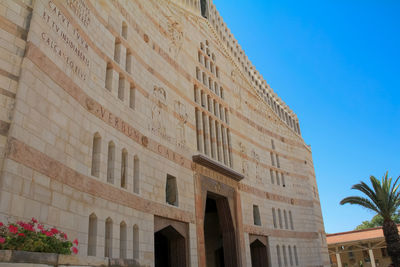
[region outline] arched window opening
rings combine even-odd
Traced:
[[[283,228],[282,217],[281,211],[282,210],[278,209],[278,214],[279,224],[279,228],[282,229]]]
[[[126,51],[126,57],[125,61],[126,59],[125,65],[126,71],[131,74],[132,74],[132,55],[130,50],[128,48]]]
[[[139,260],[139,230],[138,225],[135,224],[133,227],[133,259]]]
[[[287,258],[286,247],[284,246],[282,246],[283,256],[284,266],[287,267],[288,265]]]
[[[275,208],[272,208],[273,222],[274,228],[277,228],[277,224],[276,215]]]
[[[292,216],[292,213],[293,212],[289,211],[289,215],[290,227],[293,231],[294,229]]]
[[[295,246],[293,247],[295,262],[297,267],[299,264],[297,251],[297,247]]]
[[[257,205],[253,205],[253,219],[254,225],[262,226],[261,225],[261,221],[259,207]]]
[[[127,181],[128,163],[128,153],[126,149],[125,148],[122,150],[121,161],[121,187],[123,188],[127,188]]]
[[[290,266],[293,266],[293,262],[292,249],[290,245],[288,247],[289,258]]]
[[[119,77],[118,94],[118,98],[123,101],[124,100],[125,86],[125,80],[124,76],[120,75]]]
[[[113,74],[114,72],[112,67],[111,64],[107,64],[106,75],[105,84],[105,88],[110,91],[112,91],[113,78]]]
[[[272,184],[276,183],[274,181],[274,174],[272,169],[270,169],[271,185]]]
[[[111,218],[107,218],[105,224],[105,249],[104,256],[107,257],[111,258],[112,256],[112,241],[113,235],[112,230],[113,226],[113,222]]]
[[[107,171],[107,182],[112,183],[114,183],[114,175],[115,157],[115,146],[114,142],[110,141],[108,145],[108,152]]]
[[[276,171],[276,177],[277,185],[280,185],[280,180],[279,173],[280,172]]]
[[[93,136],[92,155],[92,162],[91,175],[97,177],[99,177],[100,171],[101,151],[101,136],[98,134],[100,133],[95,133],[94,138]]]
[[[122,27],[121,34],[123,38],[127,39],[127,34],[128,30],[127,25],[124,21],[122,24]]]
[[[127,257],[127,226],[125,222],[123,220],[120,224],[120,258],[122,259],[126,259]]]
[[[284,211],[284,215],[285,229],[288,229],[288,222],[287,213],[285,209]]]
[[[89,216],[88,235],[88,256],[96,256],[97,236],[97,216],[93,213]]]
[[[139,194],[139,180],[140,170],[139,159],[137,155],[135,155],[134,158],[134,162],[133,179],[133,192]]]
[[[136,90],[133,84],[132,86],[131,84],[130,89],[129,103],[129,107],[132,109],[135,109],[135,96]]]
[[[175,177],[171,175],[167,174],[166,189],[166,202],[171,205],[178,206],[178,192],[177,188],[176,177]]]
[[[277,254],[278,264],[279,267],[282,267],[281,257],[280,248],[278,244],[276,247]]]
[[[114,54],[114,61],[117,61],[115,62],[120,63],[121,55],[121,51],[122,45],[119,39],[117,37],[115,41]]]

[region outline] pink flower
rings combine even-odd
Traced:
[[[78,253],[78,249],[76,247],[72,247],[72,251],[75,255],[76,254]]]
[[[9,232],[14,234],[18,233],[18,227],[17,227],[13,225],[9,225],[8,230],[9,228]]]
[[[38,229],[43,231],[44,230],[44,226],[41,224],[40,224],[36,227],[38,227]]]
[[[1,221],[0,223],[0,227],[4,226],[4,225]]]
[[[51,230],[51,233],[56,234],[60,233],[59,232],[56,228],[51,228],[50,232]]]
[[[49,237],[53,236],[53,233],[48,231],[44,231],[44,234]]]
[[[25,234],[24,233],[20,233],[17,235],[21,236],[25,236]]]
[[[29,224],[25,224],[21,226],[26,230],[30,231],[34,231],[33,225]]]
[[[32,217],[31,220],[33,224],[34,222],[34,224],[38,222],[35,218]]]
[[[74,243],[77,247],[78,245],[78,240],[76,238],[73,242],[73,245]]]
[[[63,233],[63,238],[67,240],[68,238],[66,233]]]
[[[0,242],[2,245],[5,241],[5,238],[1,237],[0,238]]]

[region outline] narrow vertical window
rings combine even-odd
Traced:
[[[126,259],[127,257],[127,226],[125,222],[123,220],[120,224],[120,248],[119,246],[120,252],[120,258],[122,259]]]
[[[285,229],[288,229],[288,222],[287,213],[285,209],[284,211],[284,215]]]
[[[114,183],[114,175],[115,157],[115,145],[111,140],[108,145],[108,152],[107,171],[107,182],[112,183]]]
[[[118,98],[123,101],[124,100],[125,86],[125,79],[121,74],[119,78],[118,93]]]
[[[275,144],[273,139],[271,139],[271,145],[272,149],[275,149]]]
[[[130,88],[129,103],[129,107],[133,109],[135,109],[135,90],[136,92],[134,85],[131,85]]]
[[[282,185],[284,188],[286,186],[285,181],[285,177],[283,173],[281,173],[281,177]]]
[[[127,188],[127,181],[128,163],[128,154],[126,149],[124,149],[122,150],[121,161],[121,187],[123,188]]]
[[[277,252],[278,266],[281,267],[282,267],[281,256],[280,252],[280,248],[278,244],[276,247]]]
[[[214,82],[214,86],[215,94],[217,94],[219,96],[220,95],[219,88],[217,82]]]
[[[283,255],[284,265],[286,267],[288,266],[287,257],[286,251],[286,247],[284,246],[282,246]]]
[[[196,77],[198,81],[201,81],[201,75],[200,70],[197,66],[196,69]]]
[[[292,217],[292,213],[293,212],[289,211],[289,216],[290,226],[291,230],[294,230],[293,221]]]
[[[203,84],[207,87],[207,78],[205,73],[203,71],[202,76],[202,80]]]
[[[274,174],[272,169],[270,169],[271,185],[272,184],[274,184]]]
[[[278,209],[278,213],[279,227],[281,230],[283,227],[282,220],[282,216],[281,211],[282,210]]]
[[[256,225],[261,226],[261,222],[260,215],[259,207],[257,205],[253,205],[253,217],[254,225]]]
[[[272,166],[276,166],[275,165],[274,157],[272,152],[270,152],[271,162]]]
[[[113,222],[111,218],[107,218],[106,220],[105,227],[105,249],[104,256],[107,257],[111,258],[112,256],[112,238],[113,232],[112,234]]]
[[[273,222],[274,228],[277,228],[277,224],[276,215],[275,208],[272,208]]]
[[[126,57],[125,61],[126,59],[125,65],[126,71],[131,74],[132,74],[132,55],[130,50],[128,48],[126,51]]]
[[[105,87],[107,90],[112,91],[113,77],[113,70],[111,65],[109,63],[107,66],[106,72]]]
[[[299,264],[297,252],[297,247],[295,246],[293,247],[295,262],[297,267]]]
[[[279,173],[280,172],[276,171],[276,177],[277,185],[280,185],[280,182]]]
[[[216,75],[219,79],[219,69],[220,68],[216,67]]]
[[[121,43],[119,39],[117,39],[115,40],[114,55],[114,61],[117,61],[115,62],[120,63],[121,53]]]
[[[88,256],[96,256],[97,236],[97,216],[93,213],[89,216],[88,235]]]
[[[122,24],[122,27],[121,34],[123,38],[127,39],[127,31],[128,33],[127,25],[124,21]]]
[[[224,90],[221,86],[220,89],[220,95],[222,99],[225,99],[224,94]]]
[[[178,206],[178,195],[177,188],[176,177],[172,176],[168,174],[167,176],[166,187],[166,202],[171,205]]]
[[[290,266],[293,266],[293,262],[292,249],[290,245],[288,247],[289,258]]]
[[[100,137],[99,133],[96,133],[93,138],[92,153],[92,162],[91,175],[97,177],[99,177],[100,171],[101,151],[101,135]]]
[[[277,167],[280,168],[280,163],[278,154],[276,154],[276,159]]]
[[[133,227],[133,259],[139,260],[139,230],[138,225],[135,224]]]
[[[135,155],[134,158],[134,162],[133,179],[133,192],[139,194],[139,190],[140,168],[139,159],[137,155]]]

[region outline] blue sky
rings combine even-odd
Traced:
[[[370,220],[374,214],[358,206],[339,206],[340,199],[357,192],[350,190],[352,185],[373,175],[380,177],[388,170],[393,177],[400,176],[400,1],[378,1],[358,0],[338,1],[236,0],[214,0],[218,10],[249,58],[274,90],[298,115],[303,137],[306,143],[311,145],[318,184],[326,232],[331,233],[352,230],[364,220]]]

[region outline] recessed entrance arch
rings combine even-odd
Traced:
[[[249,235],[250,247],[251,259],[252,267],[267,267],[271,266],[269,258],[268,241],[267,237],[265,236]]]
[[[159,217],[155,217],[154,228],[154,239],[155,267],[187,267],[188,253],[187,255],[188,247],[188,243],[187,239],[188,235],[188,228],[186,223],[179,222]]]
[[[206,203],[205,204],[204,227],[204,233],[206,261],[207,267],[238,267],[238,262],[236,244],[235,229],[229,205],[228,199],[223,196],[211,193],[207,193]]]

